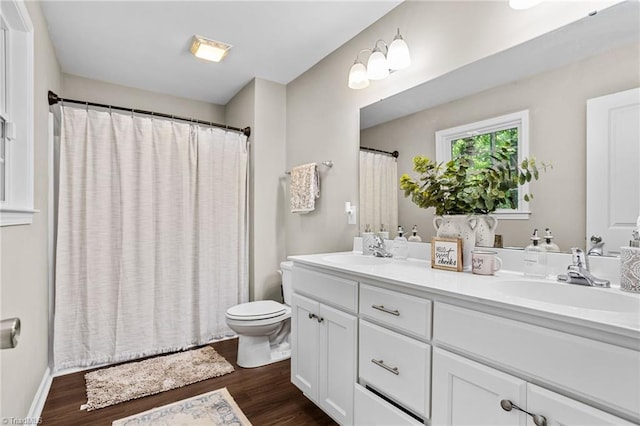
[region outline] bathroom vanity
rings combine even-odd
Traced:
[[[308,397],[340,424],[373,425],[627,425],[640,423],[640,295],[624,293],[616,288],[600,289],[527,278],[521,274],[501,271],[494,276],[482,276],[431,269],[428,262],[411,259],[404,261],[385,259],[349,252],[341,253],[293,256],[292,343],[291,381]]]

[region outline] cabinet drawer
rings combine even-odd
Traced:
[[[378,391],[416,414],[429,417],[431,347],[424,343],[370,323],[360,319],[359,362],[359,378]]]
[[[558,388],[565,389],[588,400],[592,400],[616,410],[637,418],[640,411],[640,388],[637,381],[640,376],[640,352],[571,334],[442,303],[436,303],[434,309],[434,341],[439,342],[512,370],[525,372],[536,379]]]
[[[404,294],[376,287],[366,284],[361,284],[360,289],[360,299],[359,308],[362,315],[381,323],[424,339],[431,340],[431,335],[432,301],[430,300]]]
[[[406,425],[413,426],[420,426],[423,424],[415,420],[408,415],[360,385],[356,383],[355,388],[354,403],[355,401],[354,422],[355,426],[387,426],[391,425],[398,426]]]
[[[357,306],[357,281],[350,280],[318,272],[304,268],[294,264],[292,271],[292,287],[294,292],[304,294],[337,307],[342,308],[351,312],[356,312]]]

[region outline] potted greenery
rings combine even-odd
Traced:
[[[437,216],[433,221],[439,236],[455,236],[463,239],[466,267],[470,257],[470,251],[476,243],[476,226],[483,228],[480,237],[484,246],[493,246],[493,236],[497,222],[494,217],[489,222],[479,221],[479,217],[487,216],[499,208],[517,208],[518,187],[539,177],[539,170],[535,157],[525,158],[518,164],[515,154],[515,149],[507,145],[498,145],[493,152],[485,155],[484,164],[478,167],[478,159],[471,155],[464,155],[445,163],[438,163],[424,156],[414,156],[414,170],[419,175],[415,179],[404,173],[400,180],[400,187],[404,192],[405,197],[409,197],[418,207],[425,208],[433,207]],[[533,198],[531,194],[525,194],[523,198],[527,201]],[[540,169],[545,170],[549,165],[543,163]],[[464,149],[473,150],[469,142]]]

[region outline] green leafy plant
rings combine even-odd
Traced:
[[[405,197],[409,197],[418,207],[425,208],[434,207],[436,215],[469,214],[488,214],[499,208],[513,209],[517,207],[517,188],[527,182],[538,179],[540,170],[545,170],[552,165],[542,163],[539,170],[535,157],[525,158],[518,164],[515,158],[515,149],[508,146],[498,146],[490,156],[492,162],[484,168],[474,168],[474,159],[470,156],[461,156],[446,163],[438,163],[424,156],[414,156],[414,171],[420,175],[415,179],[406,174],[401,176],[400,187],[404,192]],[[524,198],[527,202],[533,198],[532,194],[525,194]]]

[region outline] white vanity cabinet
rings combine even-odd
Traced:
[[[357,290],[357,282],[339,278],[309,270],[293,267],[292,325],[291,346],[292,344],[291,380],[307,396],[339,423],[343,425],[353,424],[353,410],[354,386],[356,379],[356,362],[357,318],[354,314],[356,310]],[[341,289],[335,294],[331,294],[330,289],[337,286]]]
[[[441,349],[435,348],[433,358],[433,397],[432,426],[478,425],[497,426],[503,425],[534,426],[631,426],[632,423],[559,394],[529,383],[521,379]]]
[[[577,426],[632,425],[627,421],[567,397],[532,384],[525,380],[467,358],[475,358],[503,369],[521,372],[524,377],[556,387],[607,407],[637,415],[639,406],[638,391],[640,372],[640,357],[637,351],[526,323],[444,303],[436,303],[434,310],[434,343],[464,353],[465,358],[442,348],[434,349],[432,403],[432,424],[449,426],[473,424],[500,425],[505,424],[532,425],[573,425]],[[507,400],[532,414],[528,415],[516,409],[507,412],[500,403]],[[533,415],[543,416],[547,421],[540,419],[535,424]]]
[[[304,262],[294,263],[292,315],[292,382],[341,425],[382,426],[418,425],[441,426],[473,425],[562,426],[640,425],[640,346],[631,321],[629,334],[620,327],[612,329],[620,334],[610,337],[605,324],[574,319],[570,314],[548,315],[506,299],[486,300],[483,293],[474,298],[458,293],[468,285],[486,286],[487,280],[461,274],[446,275],[416,268],[415,264],[398,264],[399,273],[394,276],[391,267],[375,267],[387,275],[381,277],[366,265],[350,273],[348,269],[324,265],[321,255],[300,256]]]

